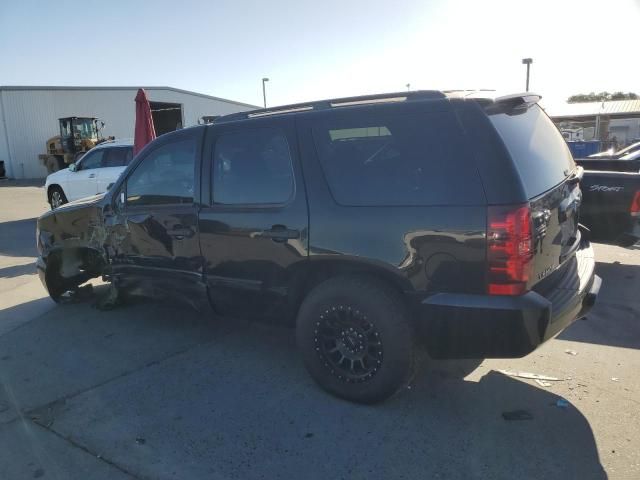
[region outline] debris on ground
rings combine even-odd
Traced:
[[[555,377],[544,375],[527,372],[514,371],[506,370],[497,370],[502,374],[514,377],[536,380],[547,381],[562,381],[562,379]]]
[[[141,437],[139,437],[135,439],[135,442],[140,445],[144,445],[146,443],[146,439]]]
[[[556,402],[556,406],[560,408],[568,408],[570,404],[569,403],[566,399],[562,398],[559,398]]]
[[[620,379],[617,377],[611,377],[611,381],[618,382],[619,382]]]
[[[550,382],[538,379],[534,379],[535,382],[539,385],[543,387],[548,387],[552,386],[552,383]]]
[[[504,420],[509,421],[533,420],[533,415],[529,411],[525,410],[514,410],[512,411],[502,412],[502,416]]]
[[[577,352],[575,350],[567,349],[566,348],[565,353],[570,355],[575,356],[577,355]]]
[[[68,290],[60,296],[60,303],[68,304],[81,302],[90,298],[93,296],[93,286],[90,284],[79,287],[72,290]]]

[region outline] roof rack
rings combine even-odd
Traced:
[[[241,112],[222,116],[214,120],[215,124],[244,119],[310,111],[361,105],[376,104],[394,102],[423,100],[428,99],[441,99],[446,98],[442,92],[438,91],[424,91],[397,92],[393,93],[348,97],[279,106],[278,107]]]

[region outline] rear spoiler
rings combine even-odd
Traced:
[[[509,115],[516,115],[522,113],[532,106],[538,103],[543,98],[539,95],[534,93],[527,92],[525,93],[513,94],[491,98],[483,97],[477,98],[477,101],[482,104],[485,110],[488,114],[499,113],[505,113]]]

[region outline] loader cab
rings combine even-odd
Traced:
[[[60,129],[61,143],[64,153],[74,153],[86,151],[94,146],[98,143],[98,122],[96,118],[90,117],[68,117],[59,119]]]

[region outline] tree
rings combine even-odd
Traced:
[[[638,94],[631,92],[625,93],[620,91],[618,92],[611,93],[605,91],[597,93],[591,92],[588,94],[578,94],[570,96],[567,101],[569,103],[577,103],[594,102],[616,100],[635,100],[639,98]]]

